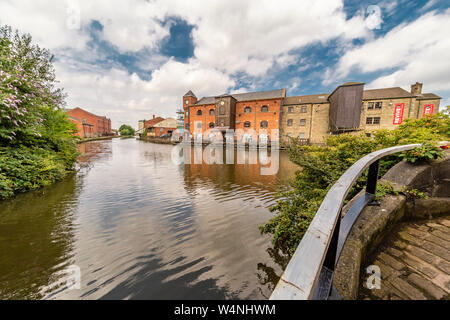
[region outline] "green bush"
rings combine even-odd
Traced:
[[[126,125],[124,124],[120,126],[119,131],[121,136],[133,136],[135,135],[135,131],[130,125]]]
[[[24,147],[20,148],[2,147],[0,150],[0,198],[5,198],[10,197],[17,193],[36,189],[50,184],[65,177],[71,169],[71,165],[67,164],[63,154],[59,154],[51,150],[40,148],[32,148]]]
[[[278,194],[279,199],[276,205],[270,209],[277,214],[264,225],[260,226],[261,233],[273,234],[273,246],[285,254],[292,255],[312,220],[328,190],[343,173],[360,158],[371,152],[391,146],[415,143],[425,144],[413,150],[383,158],[380,162],[380,176],[384,175],[388,169],[400,161],[408,161],[413,163],[435,159],[442,156],[442,150],[436,145],[439,140],[448,140],[450,136],[449,127],[450,123],[448,113],[442,112],[431,117],[417,120],[407,120],[395,130],[381,130],[374,132],[373,137],[368,137],[363,134],[346,134],[331,136],[326,139],[324,146],[301,146],[293,139],[287,148],[291,161],[301,166],[291,183],[291,188]],[[347,199],[351,198],[364,187],[367,173],[365,173],[354,185]]]

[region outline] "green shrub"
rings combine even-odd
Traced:
[[[407,120],[395,130],[381,130],[374,132],[373,137],[369,138],[362,134],[345,134],[327,137],[324,146],[301,146],[293,139],[288,147],[290,159],[301,167],[292,181],[290,190],[279,193],[277,204],[270,209],[277,214],[264,225],[260,226],[261,233],[273,234],[273,244],[276,249],[280,249],[284,254],[292,255],[312,220],[328,190],[343,173],[360,158],[371,152],[391,146],[415,143],[420,143],[424,145],[410,151],[386,157],[380,161],[380,176],[384,175],[388,169],[400,161],[408,161],[412,163],[431,160],[442,156],[442,150],[436,145],[439,140],[448,140],[450,136],[449,124],[450,124],[448,113],[442,112],[431,117],[417,120]],[[351,198],[365,186],[367,172],[356,181],[349,194],[347,200]]]
[[[73,134],[76,130],[75,126],[63,111],[65,94],[57,88],[53,64],[53,57],[49,51],[32,44],[30,35],[20,35],[17,31],[14,35],[9,27],[0,27],[0,198],[4,199],[22,191],[32,190],[49,184],[61,179],[72,169],[78,155],[76,143],[77,139]]]
[[[66,162],[64,158],[64,154],[42,148],[32,148],[24,147],[20,148],[4,147],[0,149],[0,198],[4,199],[20,192],[32,190],[48,185],[65,177],[72,168],[72,164]]]
[[[121,136],[133,136],[135,135],[135,131],[130,125],[126,125],[124,124],[120,126],[119,131]]]

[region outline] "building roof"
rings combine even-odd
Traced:
[[[86,113],[94,116],[98,118],[104,118],[108,120],[110,119],[105,116],[101,116],[94,114],[79,107],[74,107],[76,108],[69,109],[67,108],[62,111],[67,112],[68,112],[72,111],[76,109],[78,109]]]
[[[286,89],[275,89],[277,90],[262,91],[256,92],[242,93],[238,93],[224,94],[212,97],[204,97],[195,103],[195,105],[214,104],[216,97],[230,96],[239,101],[250,101],[257,100],[276,99],[280,99],[286,97]]]
[[[312,104],[323,103],[328,103],[328,100],[329,94],[315,94],[313,95],[308,95],[298,96],[288,97],[284,99],[283,105],[290,105],[305,104],[309,104],[314,103]]]
[[[407,98],[412,97],[411,93],[399,87],[394,87],[390,88],[384,88],[380,89],[364,90],[363,93],[363,100],[368,100],[392,98]]]
[[[183,96],[185,97],[189,96],[194,97],[196,98],[195,94],[190,90]]]
[[[366,84],[362,82],[347,82],[345,83],[340,85],[340,87],[345,86],[361,85]]]
[[[152,127],[156,124],[164,120],[164,118],[160,117],[155,117],[155,118],[148,120],[146,120],[144,126],[148,127]]]
[[[391,87],[393,88],[388,88],[365,90],[363,92],[363,100],[378,100],[383,99],[406,98],[415,97],[419,100],[432,99],[440,99],[442,98],[432,93],[424,93],[420,95],[415,96],[406,90],[399,87]],[[312,95],[308,95],[288,97],[284,99],[283,105],[313,104],[326,103],[328,102],[328,98],[330,94],[316,94]],[[361,84],[359,83],[352,83],[355,84]],[[343,86],[347,84],[341,85]]]
[[[334,93],[338,91],[338,89],[342,87],[355,86],[364,86],[365,83],[361,82],[347,82],[345,83],[340,85],[335,88],[331,94],[329,94],[329,97],[331,97]]]
[[[440,99],[442,98],[432,93],[423,93],[416,96],[418,97],[415,97],[419,100],[432,99]]]
[[[177,120],[173,118],[167,118],[155,124],[154,127],[171,128],[176,128],[177,126]]]

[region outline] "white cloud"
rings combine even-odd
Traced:
[[[213,5],[205,6],[203,2],[182,1],[174,0],[170,6],[178,14],[197,27],[193,31],[193,38],[195,45],[195,57],[203,64],[231,73],[242,71],[252,75],[260,75],[265,73],[277,59],[281,59],[291,50],[316,42],[324,42],[337,37],[348,39],[370,36],[370,31],[365,27],[363,15],[359,15],[347,20],[343,8],[343,4],[341,0],[318,1],[303,1],[291,0],[280,2],[268,0],[238,1],[215,1]]]
[[[450,45],[450,39],[447,34],[450,29],[450,9],[442,13],[431,12],[424,15],[409,24],[402,24],[393,29],[384,36],[348,51],[340,60],[335,71],[330,70],[325,74],[324,83],[330,83],[345,78],[355,70],[363,73],[367,73],[392,69],[398,69],[390,74],[379,77],[368,84],[368,88],[395,86],[402,86],[407,87],[416,81],[424,82],[425,86],[435,91],[444,90],[450,90]]]
[[[238,73],[251,79],[255,77],[259,82],[245,84],[248,89],[255,89],[255,83],[262,83],[272,67],[283,68],[302,59],[291,51],[313,43],[339,38],[343,42],[359,37],[369,38],[373,35],[366,25],[362,11],[349,20],[343,9],[343,0],[287,0],[283,1],[261,0],[218,0],[207,4],[203,1],[168,0],[162,1],[124,0],[102,0],[92,1],[70,0],[63,1],[41,0],[37,1],[15,0],[2,0],[0,4],[0,23],[9,24],[23,32],[29,32],[40,45],[51,49],[57,56],[57,77],[69,95],[68,102],[70,106],[79,106],[99,114],[105,114],[111,117],[115,126],[126,121],[135,125],[137,120],[151,115],[174,116],[175,109],[180,106],[182,96],[189,88],[199,96],[221,93],[234,89],[235,84],[234,77]],[[158,53],[161,40],[169,34],[170,23],[164,25],[160,22],[174,16],[181,18],[194,26],[192,36],[195,47],[194,56],[185,63],[177,62]],[[100,38],[114,44],[119,52],[135,53],[139,59],[135,64],[142,70],[151,71],[151,80],[145,81],[123,69],[117,61],[109,61],[103,67],[94,61],[105,61],[104,53],[86,46],[91,37],[89,27],[94,20],[99,21],[104,28],[98,34]]]
[[[0,3],[0,23],[3,25],[9,25],[15,28],[19,28],[21,33],[30,33],[33,37],[34,41],[38,43],[43,47],[50,49],[65,47],[80,49],[84,48],[89,38],[81,29],[75,29],[70,26],[70,16],[69,7],[65,1],[53,1],[49,0],[31,1],[3,0]]]
[[[111,118],[113,127],[117,127],[124,123],[131,124],[136,127],[139,119],[148,119],[153,114],[165,117],[174,117],[176,109],[181,105],[181,97],[188,89],[192,89],[199,96],[212,94],[218,92],[226,92],[229,87],[234,87],[234,81],[227,75],[213,69],[204,69],[197,65],[190,65],[170,60],[159,69],[153,72],[151,80],[147,81],[143,80],[136,74],[129,74],[126,70],[115,68],[106,71],[97,69],[91,71],[84,67],[82,68],[78,65],[76,69],[71,68],[67,61],[59,61],[56,65],[57,77],[64,85],[66,91],[70,93],[68,100],[68,107],[79,106],[99,115],[105,115]]]
[[[115,45],[122,52],[135,52],[145,48],[153,48],[157,46],[159,41],[169,35],[169,25],[163,27],[159,21],[164,20],[165,13],[160,9],[159,5],[153,2],[138,0],[130,0],[126,1],[120,0],[97,0],[95,1],[77,1],[80,5],[82,14],[83,21],[87,23],[93,20],[99,21],[103,27],[102,35],[104,39]]]

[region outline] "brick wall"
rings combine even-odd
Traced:
[[[72,122],[76,124],[78,132],[76,135],[80,136],[82,138],[86,138],[104,136],[112,134],[111,127],[111,120],[105,117],[96,115],[86,111],[80,108],[73,108],[75,109],[68,110],[67,113]]]
[[[154,127],[154,135],[155,137],[159,137],[163,135],[175,132],[177,128],[161,127]]]
[[[236,119],[235,124],[236,130],[240,130],[244,132],[255,130],[258,135],[264,133],[270,135],[272,129],[280,129],[280,99],[273,99],[271,100],[262,100],[242,102],[236,102]],[[215,110],[215,104],[207,104],[209,105],[189,106],[189,119],[185,118],[186,124],[189,124],[189,132],[193,135],[201,133],[202,134],[210,128],[210,123],[215,124],[215,114],[210,115],[210,110]],[[267,128],[261,128],[261,122],[266,120],[268,124]],[[250,107],[252,111],[249,113],[245,113],[245,108]],[[263,113],[262,109],[263,106],[267,106],[268,111]],[[250,127],[248,128],[244,126],[245,122],[250,122]],[[201,111],[201,115],[197,115],[198,111]],[[201,123],[201,127],[197,127],[199,123]]]

